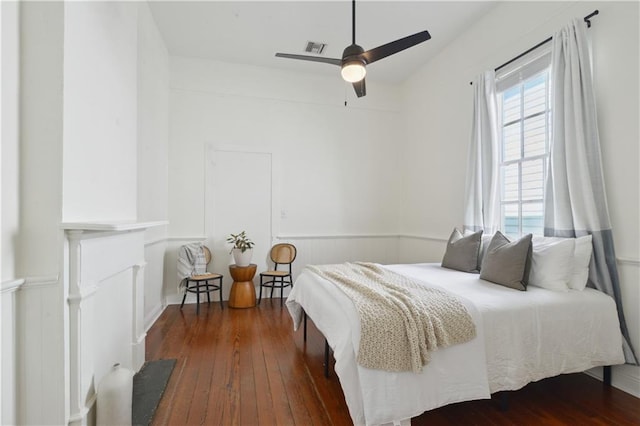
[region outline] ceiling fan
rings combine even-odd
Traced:
[[[356,18],[355,5],[355,0],[352,0],[352,44],[345,48],[343,52],[342,59],[303,55],[280,53],[276,53],[275,56],[279,57],[326,63],[340,66],[343,79],[352,84],[358,97],[366,96],[365,78],[367,65],[428,40],[432,37],[427,30],[391,42],[366,51],[355,42],[355,22]]]

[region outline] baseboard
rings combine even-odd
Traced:
[[[612,386],[635,397],[640,398],[640,367],[628,365],[612,366]],[[603,372],[601,367],[597,367],[584,372],[588,375],[602,381]]]
[[[165,301],[166,301],[166,305],[170,305],[181,304],[183,295],[178,293],[166,296]],[[185,301],[185,304],[196,304],[196,299],[194,295],[190,294]],[[219,304],[219,300],[216,294],[215,300],[212,300],[212,304],[214,301]],[[223,299],[223,301],[227,301],[227,299]],[[200,297],[205,297],[205,295]],[[202,298],[201,301],[202,304]]]
[[[148,332],[149,330],[157,320],[166,308],[167,304],[165,302],[164,304],[160,304],[155,307],[152,311],[145,316],[144,320],[145,328],[145,332]]]
[[[165,300],[167,306],[170,305],[180,304],[182,301],[182,295],[178,293],[166,296]],[[186,303],[190,303],[190,301],[188,300],[184,302]]]

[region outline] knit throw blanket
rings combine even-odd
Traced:
[[[464,306],[458,299],[442,290],[427,287],[419,282],[371,263],[346,263],[336,265],[306,266],[309,270],[332,282],[352,300],[360,317],[361,327],[361,336],[357,358],[358,365],[368,368],[397,372],[408,371],[419,372],[430,360],[430,352],[452,345],[466,342],[476,337],[476,329],[471,317]]]

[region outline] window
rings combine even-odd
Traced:
[[[506,235],[517,237],[529,233],[542,235],[544,228],[544,194],[546,174],[546,165],[548,161],[551,117],[550,100],[548,55],[544,55],[536,60],[513,70],[498,85],[501,138],[500,143],[500,178],[501,228]]]

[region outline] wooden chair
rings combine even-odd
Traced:
[[[188,292],[196,294],[197,300],[197,304],[196,313],[199,314],[200,293],[201,294],[206,292],[208,304],[211,302],[210,293],[214,291],[220,291],[220,305],[222,310],[223,308],[222,281],[223,275],[215,273],[207,273],[199,275],[193,275],[190,277],[186,278],[185,286],[185,290],[180,309],[182,309]],[[203,248],[207,266],[210,262],[212,257],[209,249],[205,245]]]
[[[274,288],[280,288],[281,292],[281,307],[283,302],[283,293],[284,287],[292,286],[292,271],[291,266],[296,257],[297,251],[294,245],[286,243],[281,243],[273,246],[270,252],[270,257],[275,266],[273,270],[270,270],[260,273],[260,291],[258,304],[260,304],[262,296],[262,291],[263,287],[271,287],[271,299],[273,296]],[[278,266],[286,266],[288,270],[278,270]]]

